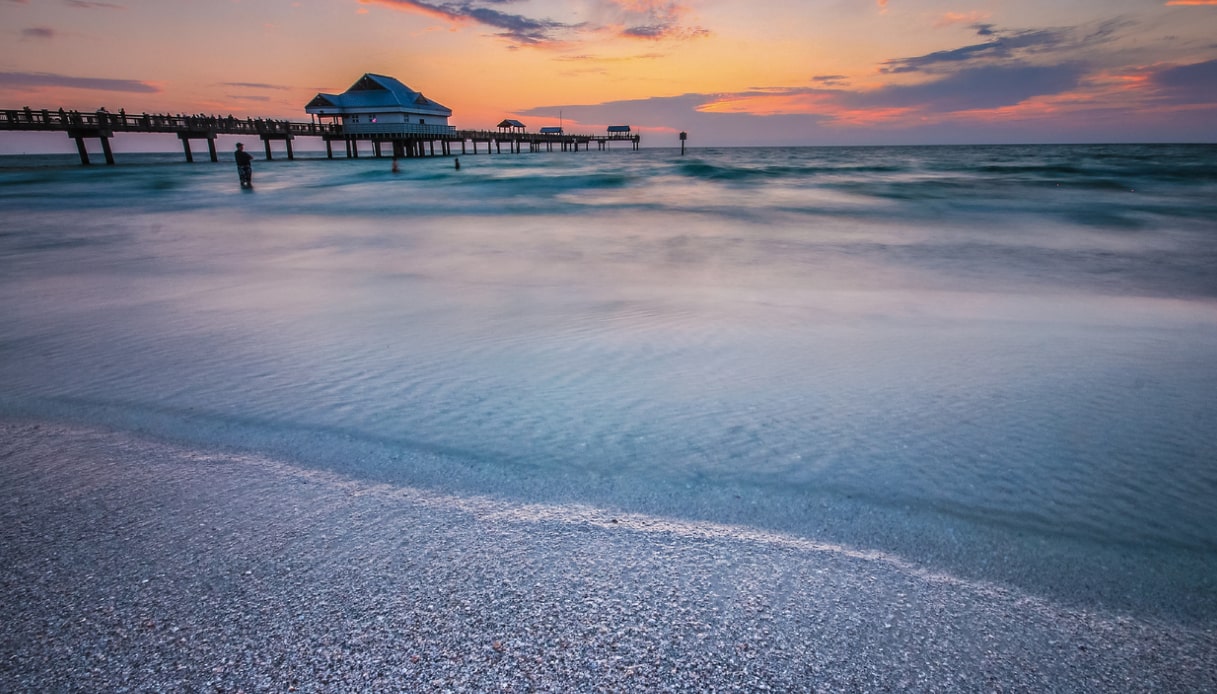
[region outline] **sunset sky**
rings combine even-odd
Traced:
[[[520,118],[532,129],[560,123],[576,132],[601,132],[607,124],[632,124],[651,146],[674,145],[681,129],[698,145],[769,145],[1141,141],[1217,141],[1217,0],[438,0],[0,0],[0,107],[196,113],[309,120],[302,108],[316,92],[342,92],[366,71],[390,75],[455,111],[450,123],[462,129],[489,128],[505,117]]]

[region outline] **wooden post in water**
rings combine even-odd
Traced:
[[[74,137],[78,150],[82,165],[89,165],[90,161],[84,141],[83,137],[78,135]]]
[[[269,161],[273,159],[273,157],[269,138],[263,138],[266,160]]]
[[[211,136],[207,138],[208,147],[211,161],[214,163],[218,163],[218,155],[215,142],[215,136]]]
[[[685,148],[687,137],[687,132],[682,131],[679,135],[681,146],[681,155],[684,156],[685,154]]]
[[[112,151],[109,142],[109,138],[104,136],[100,136],[101,143],[105,160],[108,165],[114,165],[115,163]]]

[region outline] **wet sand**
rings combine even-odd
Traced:
[[[249,455],[191,450],[125,434],[42,422],[0,421],[0,691],[507,691],[584,692],[607,691],[994,691],[1217,692],[1217,628],[1078,610],[1005,588],[934,573],[890,556],[738,527],[693,523],[578,506],[536,506],[362,482]]]

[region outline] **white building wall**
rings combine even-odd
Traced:
[[[434,129],[445,129],[449,128],[447,117],[415,113],[370,113],[347,114],[342,117],[345,131],[352,133],[426,132],[430,132]]]

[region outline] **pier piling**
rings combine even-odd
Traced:
[[[76,135],[75,140],[82,165],[89,165],[90,161],[83,137],[77,136]]]
[[[82,165],[89,165],[90,161],[86,147],[84,142],[85,138],[95,138],[100,140],[104,157],[107,164],[111,165],[115,164],[113,153],[108,140],[113,135],[109,130],[96,127],[85,127],[79,128],[73,127],[67,129],[68,135],[75,140]]]

